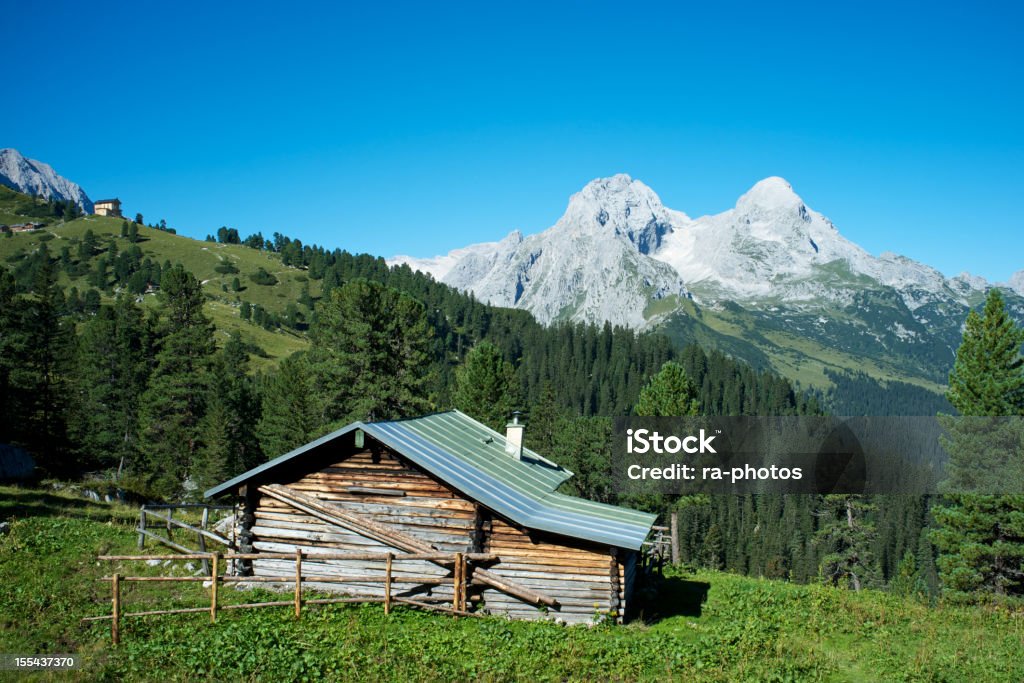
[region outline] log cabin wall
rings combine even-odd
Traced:
[[[386,449],[382,449],[376,454],[368,450],[360,451],[323,469],[283,483],[288,487],[419,538],[443,552],[464,552],[469,549],[475,520],[473,503],[457,496],[455,492]],[[292,552],[299,549],[314,556],[316,552],[372,552],[405,554],[400,550],[352,531],[329,524],[267,496],[262,496],[256,510],[256,524],[252,530],[255,551]],[[451,599],[453,587],[416,584],[401,581],[403,577],[444,577],[450,573],[433,563],[425,561],[393,563],[393,594]],[[303,573],[310,576],[346,576],[371,575],[383,577],[385,570],[384,561],[317,561],[306,557],[303,561]],[[268,559],[252,562],[255,576],[278,576],[288,582],[294,575],[294,562]],[[359,583],[317,584],[317,589],[342,591],[360,595],[382,596],[384,587],[379,583]]]
[[[497,517],[399,455],[385,448],[361,450],[317,471],[279,481],[287,486],[429,543],[442,552],[491,552],[501,559],[487,566],[487,570],[558,599],[559,607],[542,609],[492,587],[472,586],[469,598],[483,602],[488,612],[518,619],[556,618],[569,623],[590,623],[614,610],[620,621],[631,595],[636,553],[580,540],[523,529]],[[329,524],[268,496],[261,496],[255,506],[255,523],[251,531],[255,551],[293,553],[297,548],[311,556],[303,559],[303,575],[329,577],[384,576],[384,561],[315,561],[315,552],[404,552],[344,528]],[[413,597],[450,601],[453,587],[402,581],[403,577],[445,577],[451,574],[432,562],[394,562],[393,567],[393,593]],[[286,583],[294,578],[294,563],[290,560],[257,559],[251,564],[254,576],[279,577]],[[383,594],[382,583],[319,583],[315,588],[371,596]]]
[[[499,555],[499,561],[487,567],[493,573],[513,579],[527,586],[556,598],[561,605],[557,608],[543,610],[492,588],[483,591],[482,596],[488,612],[518,619],[558,618],[568,623],[592,623],[607,616],[610,610],[619,610],[616,604],[624,606],[626,597],[620,580],[618,590],[613,590],[612,571],[622,577],[624,568],[612,555],[611,548],[575,539],[566,539],[519,528],[496,518],[491,523],[491,531],[484,551]],[[616,618],[621,618],[621,612],[617,612]]]

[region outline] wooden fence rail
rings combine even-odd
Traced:
[[[197,576],[127,576],[117,573],[97,580],[110,582],[112,587],[112,614],[82,618],[83,622],[111,620],[111,634],[113,645],[120,643],[120,623],[123,618],[188,613],[209,612],[211,623],[215,623],[218,610],[282,606],[293,606],[295,617],[301,618],[302,604],[363,603],[384,603],[385,614],[390,614],[392,604],[399,603],[460,616],[480,616],[468,611],[467,590],[469,584],[487,585],[485,581],[471,577],[470,562],[481,563],[498,559],[496,555],[487,553],[310,553],[297,550],[293,553],[222,553],[166,555],[102,555],[97,558],[102,561],[203,560],[210,567],[209,574]],[[210,581],[210,606],[133,612],[123,612],[121,585],[127,582],[203,582]],[[400,582],[422,585],[453,585],[450,609],[433,603],[441,601],[434,598],[414,599],[393,595],[393,562],[410,561],[452,562],[452,577],[401,575]],[[272,583],[282,585],[294,584],[294,594],[291,600],[219,605],[218,586],[225,583]],[[384,560],[385,574],[341,577],[303,576],[303,560]],[[228,560],[257,559],[293,559],[295,566],[294,581],[276,577],[252,577],[221,575],[221,569]],[[305,583],[384,583],[384,597],[368,596],[304,599],[302,587]]]
[[[208,529],[211,510],[226,510],[235,511],[235,505],[216,505],[181,503],[177,504],[145,504],[140,507],[138,530],[138,549],[143,551],[147,537],[180,553],[187,554],[201,554],[203,572],[209,573],[209,555],[207,551],[207,540],[213,541],[233,551],[235,545],[232,539],[213,532]],[[179,509],[201,510],[201,520],[198,528],[179,519],[174,519],[174,512]],[[190,548],[174,541],[172,529],[181,529],[196,535],[197,549]],[[148,524],[151,519],[158,522],[166,531],[166,537],[153,532]],[[158,511],[167,511],[163,515]]]

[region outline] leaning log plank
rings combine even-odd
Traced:
[[[230,540],[219,535],[213,532],[198,528],[176,519],[174,519],[169,516],[164,516],[152,511],[146,511],[146,515],[150,516],[165,522],[168,527],[172,526],[185,529],[206,537],[223,545],[230,546]]]
[[[194,554],[194,550],[178,544],[170,540],[152,532],[140,528],[137,530],[139,534],[144,535],[158,541],[158,542],[182,553],[189,554]]]
[[[356,517],[336,507],[325,506],[318,500],[281,485],[267,484],[259,488],[260,492],[331,524],[347,528],[408,552],[423,553],[437,552],[435,548],[411,536],[378,523]],[[558,601],[552,597],[525,587],[520,584],[475,567],[473,571],[474,577],[493,587],[529,602],[543,604],[554,607],[558,607]],[[452,568],[452,561],[434,561],[447,569]]]

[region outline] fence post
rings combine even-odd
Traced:
[[[679,534],[678,531],[678,511],[672,511],[670,518],[670,536],[671,558],[673,565],[678,565],[680,561]]]
[[[198,548],[201,553],[207,552],[205,538],[201,533],[197,533]],[[204,506],[200,528],[205,531],[208,524],[208,520],[209,508]],[[202,560],[202,569],[204,573],[208,573],[210,569],[208,561],[205,559]]]
[[[393,553],[389,552],[386,557],[385,587],[384,604],[384,609],[385,615],[390,614],[391,604],[391,593]]]
[[[453,587],[453,611],[457,613],[460,609],[460,597],[462,581],[463,561],[463,554],[459,552],[455,554],[455,563]]]
[[[120,614],[120,574],[114,573],[112,579],[112,619],[111,632],[113,645],[118,645],[120,640],[119,636]]]
[[[460,601],[462,611],[468,611],[467,604],[467,589],[469,581],[467,577],[468,561],[464,555],[462,559]]]
[[[139,529],[140,531],[138,541],[138,548],[140,551],[144,549],[145,538],[145,534],[143,533],[146,529],[147,518],[146,511],[146,506],[143,504],[140,508],[140,518]]]
[[[174,507],[169,507],[167,513],[166,528],[168,540],[173,540],[172,535],[172,527],[171,520],[173,517]]]
[[[295,586],[294,605],[295,617],[300,619],[301,607],[302,575],[301,576],[302,560],[302,551],[296,548],[295,557]]]
[[[211,623],[215,623],[218,603],[218,573],[219,553],[212,553],[211,558],[211,600],[210,615]]]

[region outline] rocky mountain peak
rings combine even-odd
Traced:
[[[758,182],[737,200],[736,209],[744,213],[754,211],[759,212],[795,211],[806,210],[804,202],[794,191],[789,182],[780,177],[772,176]]]
[[[639,180],[635,180],[626,174],[617,174],[610,177],[592,180],[581,190],[571,196],[565,213],[552,229],[604,237],[611,236],[621,236],[632,242],[640,253],[646,254],[656,251],[665,235],[689,222],[689,218],[683,213],[667,209],[653,190]]]
[[[24,157],[18,150],[10,148],[0,149],[0,184],[21,192],[47,199],[53,199],[61,201],[73,200],[86,213],[93,213],[93,203],[79,185],[57,174],[51,166],[42,162]]]

